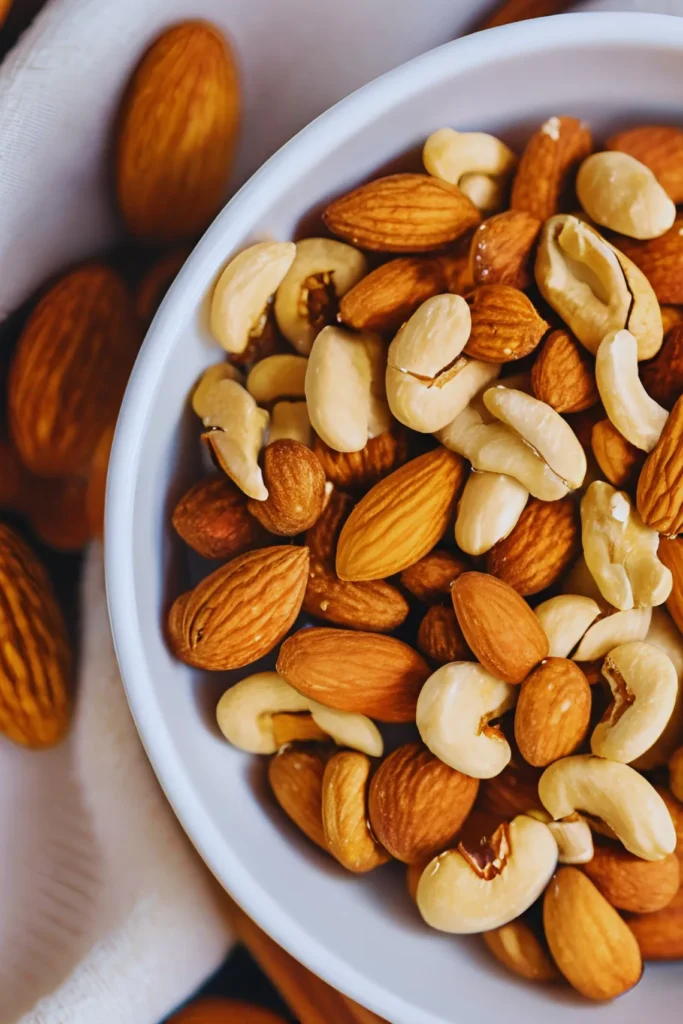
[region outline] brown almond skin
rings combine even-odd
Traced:
[[[613,999],[632,988],[642,976],[642,960],[637,942],[628,926],[585,874],[573,867],[559,868],[546,889],[543,904],[543,920],[546,938],[553,958],[558,968],[573,987],[588,999],[603,1001]]]
[[[350,512],[353,505],[352,497],[334,487],[331,492],[320,516],[314,525],[306,531],[305,541],[311,553],[311,557],[319,560],[332,567],[334,566],[338,538],[344,523]]]
[[[482,933],[482,938],[490,951],[500,963],[513,973],[529,981],[540,982],[557,982],[560,976],[547,951],[530,926],[521,919],[517,919],[491,932]]]
[[[411,566],[404,569],[400,576],[402,586],[424,603],[429,605],[440,604],[450,600],[450,593],[453,582],[464,572],[470,570],[470,564],[462,557],[443,549],[435,549]]]
[[[433,296],[448,291],[441,258],[403,257],[388,262],[372,271],[341,298],[339,313],[341,321],[356,330],[395,333],[423,302]]]
[[[606,479],[616,487],[622,487],[632,482],[639,473],[644,463],[645,454],[625,439],[609,419],[602,419],[593,426],[591,436],[591,447],[596,460]]]
[[[322,790],[322,816],[325,839],[330,853],[346,868],[355,873],[365,873],[387,862],[391,858],[373,836],[368,823],[367,799],[371,760],[366,754],[355,751],[340,751],[331,757],[325,768]]]
[[[190,248],[186,246],[179,246],[167,252],[149,268],[137,286],[134,299],[136,312],[140,321],[144,328],[148,327],[167,292],[175,278],[190,254]]]
[[[317,725],[310,714],[300,713],[279,712],[271,715],[271,723],[276,746],[279,750],[284,745],[296,742],[325,742],[329,740],[329,736],[321,729]]]
[[[542,225],[540,220],[522,210],[507,210],[482,222],[473,235],[470,252],[470,268],[473,285],[506,285],[523,290],[533,283],[532,259],[534,247]]]
[[[577,664],[567,659],[549,657],[537,666],[522,684],[514,718],[515,738],[520,752],[529,765],[543,767],[574,752],[586,737],[590,723],[592,697],[588,680]]]
[[[84,478],[46,479],[31,475],[24,511],[37,538],[52,549],[63,552],[76,552],[82,550],[93,536],[88,515],[87,501],[88,497],[88,483]]]
[[[609,138],[604,147],[608,150],[617,150],[629,154],[651,169],[661,185],[675,203],[683,203],[683,132],[679,127],[662,125],[647,125],[630,128]]]
[[[288,816],[305,834],[309,839],[327,851],[327,845],[323,829],[322,814],[322,786],[325,764],[323,758],[314,753],[296,748],[284,747],[270,759],[268,769],[268,780],[276,800]]]
[[[301,629],[282,644],[277,662],[277,670],[287,682],[301,693],[327,706],[341,710],[358,712],[383,722],[399,722],[414,721],[417,697],[431,670],[420,654],[398,639],[380,634],[329,628]]]
[[[514,755],[514,760],[496,777],[482,781],[477,806],[481,810],[502,820],[509,820],[532,809],[541,810],[542,806],[538,794],[538,783],[541,773],[540,769],[533,768],[518,755]]]
[[[583,865],[583,869],[609,903],[618,909],[635,913],[652,913],[669,905],[678,891],[680,882],[680,867],[678,859],[673,853],[658,861],[645,861],[616,845],[596,846],[592,860]]]
[[[489,573],[506,582],[524,597],[538,593],[556,582],[568,566],[574,561],[580,550],[580,522],[577,508],[570,497],[553,502],[545,502],[538,499],[531,499],[510,534],[495,545],[487,555],[486,568]]]
[[[644,387],[652,399],[671,411],[679,397],[683,392],[683,323],[678,323],[666,333],[662,347],[654,358],[639,364],[639,374]]]
[[[419,627],[417,637],[417,647],[428,659],[437,665],[442,665],[455,661],[472,660],[472,654],[466,643],[452,607],[434,605],[428,609]]]
[[[683,886],[668,906],[657,912],[628,918],[628,925],[636,939],[643,959],[647,961],[660,961],[683,960]]]
[[[466,641],[479,662],[496,677],[511,684],[521,683],[535,665],[548,655],[548,640],[531,608],[512,587],[491,575],[475,572],[466,572],[456,580],[451,590],[454,610]]]
[[[97,444],[89,470],[86,500],[86,513],[91,535],[101,539],[104,535],[106,484],[110,455],[114,437],[115,425],[111,425],[103,431]]]
[[[408,603],[398,589],[383,580],[356,583],[339,580],[332,567],[316,558],[311,556],[307,586],[302,605],[304,611],[326,622],[347,628],[377,632],[389,632],[399,627],[407,617],[409,610]]]
[[[660,304],[683,305],[683,236],[679,233],[683,227],[683,216],[679,215],[674,224],[663,236],[647,241],[639,241],[620,235],[612,238],[611,242],[633,262],[644,273],[651,285]]]
[[[172,517],[172,525],[182,540],[200,555],[208,559],[230,559],[253,547],[262,533],[257,522],[247,511],[245,495],[225,476],[212,476],[198,482],[186,492],[175,507]]]
[[[664,801],[671,816],[677,836],[677,843],[675,853],[679,860],[683,878],[683,804],[676,799],[669,789],[658,786],[655,788]]]
[[[439,760],[420,742],[412,742],[399,747],[385,758],[373,777],[369,794],[369,818],[375,836],[394,858],[408,864],[424,862],[447,848],[469,814],[477,795],[479,781],[449,767]]]
[[[407,432],[396,423],[391,430],[369,440],[364,448],[359,452],[347,453],[336,452],[328,446],[319,438],[315,439],[314,450],[328,480],[340,489],[352,493],[363,492],[394,471],[407,460]]]
[[[310,528],[319,518],[324,506],[325,475],[318,460],[308,447],[292,439],[280,439],[266,446],[263,458],[263,476],[269,495],[263,502],[248,498],[247,511],[258,520],[265,529],[274,534],[284,536],[293,536]]]
[[[506,285],[485,284],[478,287],[466,297],[471,311],[471,331],[464,351],[469,357],[487,362],[504,363],[522,358],[530,353],[539,345],[549,326],[536,310],[529,298],[521,291]]]
[[[560,116],[553,120],[552,130],[548,130],[548,121],[531,136],[520,159],[513,182],[510,205],[513,210],[522,210],[543,222],[562,210],[562,206],[571,198],[575,173],[582,160],[589,155],[593,147],[591,133],[584,123],[574,117]]]
[[[672,536],[683,532],[683,395],[676,403],[667,420],[659,440],[648,456],[639,477],[637,491],[637,507],[643,521],[652,528],[665,535]]]
[[[683,538],[677,538],[671,539],[662,537],[660,541],[658,552],[658,557],[672,572],[673,582],[671,594],[666,602],[667,609],[679,630],[683,633]]]
[[[540,349],[532,369],[531,380],[534,396],[561,413],[571,413],[583,411],[596,405],[600,399],[595,378],[594,360],[569,330],[561,328],[551,332]]]
[[[252,1005],[236,999],[212,998],[203,998],[193,1001],[168,1019],[167,1024],[285,1024],[285,1020],[280,1016],[260,1006]]]

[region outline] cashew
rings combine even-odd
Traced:
[[[662,733],[649,750],[632,762],[632,766],[641,771],[645,771],[664,766],[683,736],[683,638],[666,611],[660,607],[652,610],[652,618],[646,641],[663,651],[670,659],[677,673],[678,687],[674,709]]]
[[[255,364],[249,372],[245,386],[257,403],[265,404],[280,398],[296,398],[303,397],[305,393],[305,379],[308,361],[305,357],[288,354],[276,354],[265,358]]]
[[[518,689],[497,679],[476,662],[454,662],[441,667],[427,679],[418,698],[416,713],[416,725],[423,741],[434,754],[451,767],[475,778],[491,778],[499,774],[511,759],[511,751],[507,741],[498,727],[488,725],[491,720],[500,716],[515,705]]]
[[[646,752],[661,735],[673,711],[678,691],[678,679],[672,662],[664,652],[650,644],[637,641],[618,646],[607,655],[602,667],[602,673],[609,683],[613,698],[612,703],[592,734],[591,749],[594,754],[627,764]]]
[[[545,769],[539,781],[539,795],[542,803],[555,820],[565,818],[576,811],[606,823],[628,851],[645,860],[660,860],[673,851],[676,844],[676,835],[668,809],[652,785],[636,771],[627,765],[590,755],[573,755],[559,760]]]
[[[488,215],[504,210],[507,188],[507,182],[502,179],[488,176],[484,174],[474,173],[467,173],[462,176],[459,187],[464,194],[468,196],[477,208]]]
[[[207,428],[212,428],[202,436],[221,468],[248,496],[258,500],[266,500],[268,494],[258,462],[258,456],[262,446],[269,419],[268,413],[258,407],[250,394],[237,382],[227,378],[219,379],[207,385],[206,374],[193,395],[193,407]]]
[[[442,931],[458,934],[470,934],[497,928],[518,917],[540,896],[555,870],[558,852],[555,839],[546,825],[526,815],[518,815],[509,823],[503,823],[489,840],[470,850],[463,844],[436,857],[423,871],[418,884],[416,897],[418,908],[427,924]]]
[[[613,609],[609,602],[605,600],[597,584],[586,563],[584,555],[582,553],[562,581],[562,595],[578,595],[591,598],[600,608],[601,612],[605,614],[610,613]]]
[[[535,609],[535,613],[539,620],[549,641],[549,657],[567,658],[583,636],[588,628],[600,614],[600,606],[590,598],[572,594],[570,595],[559,595],[539,604]]]
[[[371,438],[389,429],[391,419],[384,395],[385,347],[380,338],[370,334],[355,334],[338,327],[330,326],[323,329],[315,339],[308,362],[305,386],[309,414],[313,428],[326,444],[338,452],[360,451]]]
[[[327,238],[306,238],[296,244],[296,255],[277,291],[274,306],[275,317],[282,333],[300,353],[308,354],[318,333],[336,314],[337,300],[344,296],[368,272],[367,261],[363,253],[352,246]]]
[[[502,208],[506,184],[517,162],[515,154],[502,142],[493,136],[483,133],[461,133],[449,128],[443,128],[429,135],[423,149],[423,163],[429,173],[451,184],[458,185],[479,209],[490,213]]]
[[[324,706],[309,698],[308,708],[315,723],[341,747],[348,747],[374,757],[381,757],[383,753],[383,740],[379,729],[371,719],[361,714],[341,711]]]
[[[572,658],[576,661],[593,661],[601,658],[620,645],[644,639],[649,628],[652,612],[651,607],[644,607],[615,612],[594,623],[586,632]]]
[[[204,372],[197,383],[192,395],[192,406],[195,413],[203,419],[201,411],[206,407],[207,398],[216,382],[223,380],[232,380],[244,385],[244,377],[242,373],[234,364],[227,362],[222,362],[208,367]]]
[[[617,151],[606,151],[593,154],[584,161],[578,171],[576,182],[576,192],[583,208],[593,221],[611,230],[636,239],[652,239],[660,236],[672,227],[676,214],[676,207],[649,168],[629,154]]]
[[[650,607],[663,603],[669,596],[672,586],[672,574],[658,559],[659,534],[645,526],[627,494],[602,481],[595,481],[590,485],[581,501],[582,539],[586,563],[606,601],[617,609],[624,611],[634,607]]]
[[[558,821],[553,821],[552,817],[544,810],[530,809],[526,814],[547,825],[556,841],[558,848],[558,862],[562,864],[574,865],[588,863],[594,857],[594,846],[590,827],[584,819],[576,813]]]
[[[296,253],[296,245],[291,242],[264,242],[255,244],[233,257],[221,274],[216,285],[211,302],[210,321],[212,334],[228,352],[241,353],[247,348],[250,338],[261,334],[265,325],[267,305],[292,264]]]
[[[507,537],[518,521],[527,502],[529,493],[524,486],[511,476],[473,470],[468,479],[459,502],[455,526],[455,540],[461,550],[474,556],[487,552],[500,540]]]
[[[639,378],[636,340],[629,331],[620,330],[605,337],[598,349],[595,368],[598,390],[609,419],[619,432],[632,444],[643,451],[650,452],[658,441],[668,417],[668,412],[648,395]]]
[[[298,402],[281,401],[276,403],[272,410],[268,439],[269,443],[282,439],[293,439],[308,447],[313,447],[313,434],[306,401]]]

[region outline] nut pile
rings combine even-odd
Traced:
[[[208,369],[193,391],[192,405],[203,425],[202,441],[220,472],[197,483],[176,505],[172,525],[191,549],[223,563],[171,605],[167,636],[177,658],[205,670],[247,669],[218,702],[217,721],[227,740],[243,750],[269,756],[268,777],[276,801],[307,837],[352,872],[368,872],[394,859],[408,865],[408,887],[426,923],[448,933],[481,933],[492,954],[510,970],[532,981],[566,981],[590,1000],[613,999],[639,982],[643,960],[683,959],[683,537],[683,239],[675,203],[683,200],[683,130],[645,126],[622,133],[597,150],[587,125],[572,117],[552,117],[532,135],[520,157],[491,135],[441,129],[428,138],[423,151],[425,173],[400,173],[373,180],[332,201],[321,216],[328,233],[294,242],[259,241],[232,258],[217,279],[211,306],[211,329],[229,357]],[[415,736],[387,753],[379,723],[414,723]],[[269,654],[274,671],[253,665]]]

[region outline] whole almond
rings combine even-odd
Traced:
[[[660,561],[664,563],[671,572],[673,581],[671,593],[666,602],[667,609],[679,630],[683,633],[683,538],[663,538],[660,541],[657,554]]]
[[[394,858],[409,864],[424,861],[446,850],[468,815],[475,801],[479,786],[478,781],[445,765],[420,742],[411,742],[398,748],[385,758],[373,777],[369,794],[369,816],[372,829],[378,840]]]
[[[611,137],[606,144],[605,149],[625,152],[650,168],[663,188],[676,204],[683,202],[683,132],[679,127],[660,125],[645,125],[628,129]]]
[[[515,974],[530,981],[543,982],[559,981],[560,976],[547,951],[530,926],[521,919],[517,919],[493,931],[483,933],[482,937],[488,948],[500,963]]]
[[[364,249],[382,252],[420,252],[438,249],[476,227],[481,219],[479,211],[459,188],[426,174],[402,173],[376,179],[333,201],[323,213],[323,221],[331,232]]]
[[[349,582],[340,580],[331,566],[312,556],[310,560],[308,581],[302,607],[305,612],[326,622],[345,627],[376,632],[389,632],[399,627],[408,615],[409,605],[397,588],[384,581]]]
[[[638,945],[628,926],[585,874],[573,867],[565,867],[558,870],[546,889],[543,905],[543,920],[546,938],[553,958],[559,969],[572,986],[587,998],[600,1001],[612,999],[633,987],[640,979],[642,972],[642,961]]]
[[[325,474],[318,460],[308,447],[294,440],[281,439],[266,446],[263,459],[263,477],[269,496],[263,501],[247,499],[247,510],[270,532],[277,535],[293,536],[310,528],[318,519],[323,509],[325,494]]]
[[[665,234],[648,241],[639,241],[619,235],[611,239],[612,243],[632,261],[643,273],[651,285],[660,304],[683,304],[683,216],[679,215],[674,224]]]
[[[355,873],[365,873],[387,862],[390,857],[373,835],[368,824],[368,783],[371,766],[370,758],[365,754],[355,751],[341,751],[331,757],[326,766],[322,785],[322,815],[324,832],[328,849],[343,866]]]
[[[312,715],[304,713],[296,713],[281,712],[271,715],[271,724],[276,745],[279,749],[285,745],[297,742],[328,741],[329,737],[314,721]]]
[[[307,582],[309,553],[306,547],[276,546],[245,553],[232,560],[201,581],[193,590],[180,596],[174,603],[169,613],[168,630],[172,650],[180,660],[200,668],[223,671],[248,665],[271,651],[293,624],[300,609]]]
[[[356,506],[344,525],[338,543],[336,565],[338,575],[343,579],[358,580],[386,578],[415,563],[432,549],[443,535],[451,520],[460,486],[464,477],[465,461],[442,446],[408,462],[375,485]]]
[[[680,879],[680,864],[674,852],[658,861],[645,861],[616,845],[596,846],[592,860],[583,865],[583,869],[609,903],[618,909],[638,913],[651,913],[664,908],[671,902],[679,889]]]
[[[417,647],[428,659],[438,665],[442,665],[455,661],[471,659],[471,653],[466,643],[452,607],[434,605],[428,609],[419,627],[417,637]]]
[[[192,1002],[169,1018],[166,1024],[285,1024],[284,1018],[263,1007],[249,1004],[237,999],[211,998],[201,998]]]
[[[683,886],[666,908],[656,912],[628,918],[628,925],[636,939],[643,959],[649,961],[683,960]]]
[[[363,331],[396,332],[424,301],[433,296],[448,291],[441,258],[419,257],[402,257],[390,261],[373,270],[344,295],[340,303],[339,314],[341,321],[356,330]]]
[[[112,424],[103,431],[95,449],[88,474],[88,485],[86,499],[86,513],[91,535],[100,538],[104,536],[104,530],[106,487],[110,455],[114,437],[115,425]]]
[[[449,600],[452,583],[464,572],[470,568],[470,564],[462,557],[442,549],[435,549],[415,563],[403,570],[400,577],[401,585],[425,604],[441,604]]]
[[[650,397],[670,411],[683,391],[683,324],[679,323],[666,332],[662,348],[654,358],[640,364],[639,373],[643,385]]]
[[[329,485],[326,484],[327,500],[320,516],[314,525],[306,532],[305,541],[311,553],[311,557],[323,562],[327,565],[333,567],[335,561],[338,538],[344,523],[350,512],[353,504],[351,496]]]
[[[369,440],[363,449],[357,452],[336,452],[317,437],[313,448],[328,480],[340,489],[354,493],[366,490],[391,473],[405,462],[407,457],[407,435],[403,428],[396,424],[391,429]]]
[[[645,524],[663,534],[670,536],[683,532],[683,396],[677,400],[666,422],[659,440],[648,456],[639,477],[637,491],[637,508]]]
[[[464,352],[472,358],[493,363],[503,363],[522,358],[536,349],[549,326],[538,313],[532,303],[522,291],[507,285],[486,284],[480,286],[467,296],[471,314],[471,330]]]
[[[478,806],[482,811],[494,816],[500,820],[510,820],[517,815],[526,813],[530,810],[540,810],[542,806],[538,794],[538,781],[541,774],[540,770],[535,769],[516,755],[515,759],[496,777],[482,781],[479,795]]]
[[[543,767],[574,752],[586,737],[590,723],[592,697],[588,680],[577,664],[567,659],[550,657],[536,667],[522,684],[514,718],[515,738],[521,755],[532,766]]]
[[[551,332],[539,352],[532,369],[531,382],[534,395],[560,413],[571,413],[583,411],[596,405],[600,401],[595,378],[594,361],[584,346],[580,344],[569,330],[561,328]]]
[[[268,780],[276,800],[291,820],[316,844],[326,850],[327,846],[323,829],[322,816],[322,784],[325,767],[325,762],[318,754],[291,747],[284,747],[270,759],[268,770]]]
[[[644,462],[644,453],[626,440],[609,419],[602,419],[593,425],[591,436],[592,451],[599,466],[608,481],[617,487],[622,487],[631,483],[639,473]]]
[[[253,547],[261,534],[259,524],[248,512],[246,506],[247,500],[242,491],[225,476],[211,476],[198,482],[186,492],[175,507],[172,517],[172,525],[180,537],[197,553],[208,559],[230,559]]]
[[[421,687],[430,674],[430,668],[418,653],[398,639],[380,634],[328,628],[301,629],[282,644],[277,662],[277,670],[287,682],[301,693],[329,707],[361,713],[384,722],[414,721],[417,698]]]
[[[675,853],[681,866],[682,877],[683,879],[683,804],[674,797],[670,790],[657,786],[657,791],[664,801],[671,816],[677,836],[677,843]]]
[[[579,164],[592,151],[592,138],[588,127],[578,119],[566,116],[550,117],[530,138],[520,159],[513,182],[510,205],[513,210],[523,210],[542,222],[561,211],[563,205],[571,196],[574,176]]]
[[[466,641],[477,659],[488,671],[503,681],[514,684],[521,683],[536,664],[548,655],[548,640],[536,616],[521,596],[505,582],[485,573],[466,572],[456,580],[451,590],[454,609]]]
[[[535,594],[552,585],[575,559],[580,550],[580,522],[577,508],[570,497],[552,502],[531,499],[522,513],[517,523],[508,536],[500,541],[489,551],[486,561],[487,571],[507,583],[523,596]]]
[[[470,269],[474,285],[507,285],[519,289],[525,289],[533,282],[532,257],[535,244],[542,225],[540,220],[522,210],[508,210],[484,221],[476,230],[472,239],[470,254]]]

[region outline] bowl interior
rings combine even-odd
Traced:
[[[579,1007],[604,1024],[642,1024],[656,999],[659,1024],[680,1021],[683,966],[648,966],[643,984],[618,1004],[590,1007],[566,989],[555,990],[515,980],[493,962],[479,939],[442,936],[424,927],[406,894],[403,868],[395,864],[364,878],[352,878],[300,837],[262,792],[262,766],[228,746],[214,727],[213,710],[226,678],[204,676],[173,660],[165,646],[162,622],[169,601],[187,585],[187,560],[168,528],[170,509],[201,470],[197,425],[187,406],[188,391],[203,369],[221,356],[207,329],[207,298],[217,274],[231,253],[251,241],[269,237],[289,239],[325,200],[398,160],[410,161],[429,132],[444,125],[498,133],[514,146],[549,114],[564,113],[585,117],[599,136],[620,126],[653,120],[683,124],[683,20],[635,15],[575,15],[507,28],[451,43],[385,76],[324,115],[273,158],[226,208],[202,240],[167,297],[151,329],[131,379],[117,433],[110,471],[107,524],[107,579],[115,642],[131,706],[154,768],[181,821],[214,873],[251,915],[284,946],[324,978],[396,1024],[453,1024],[476,1019],[484,1024],[501,1021],[525,1023],[536,1014],[551,1013],[557,1024],[576,1020]]]

